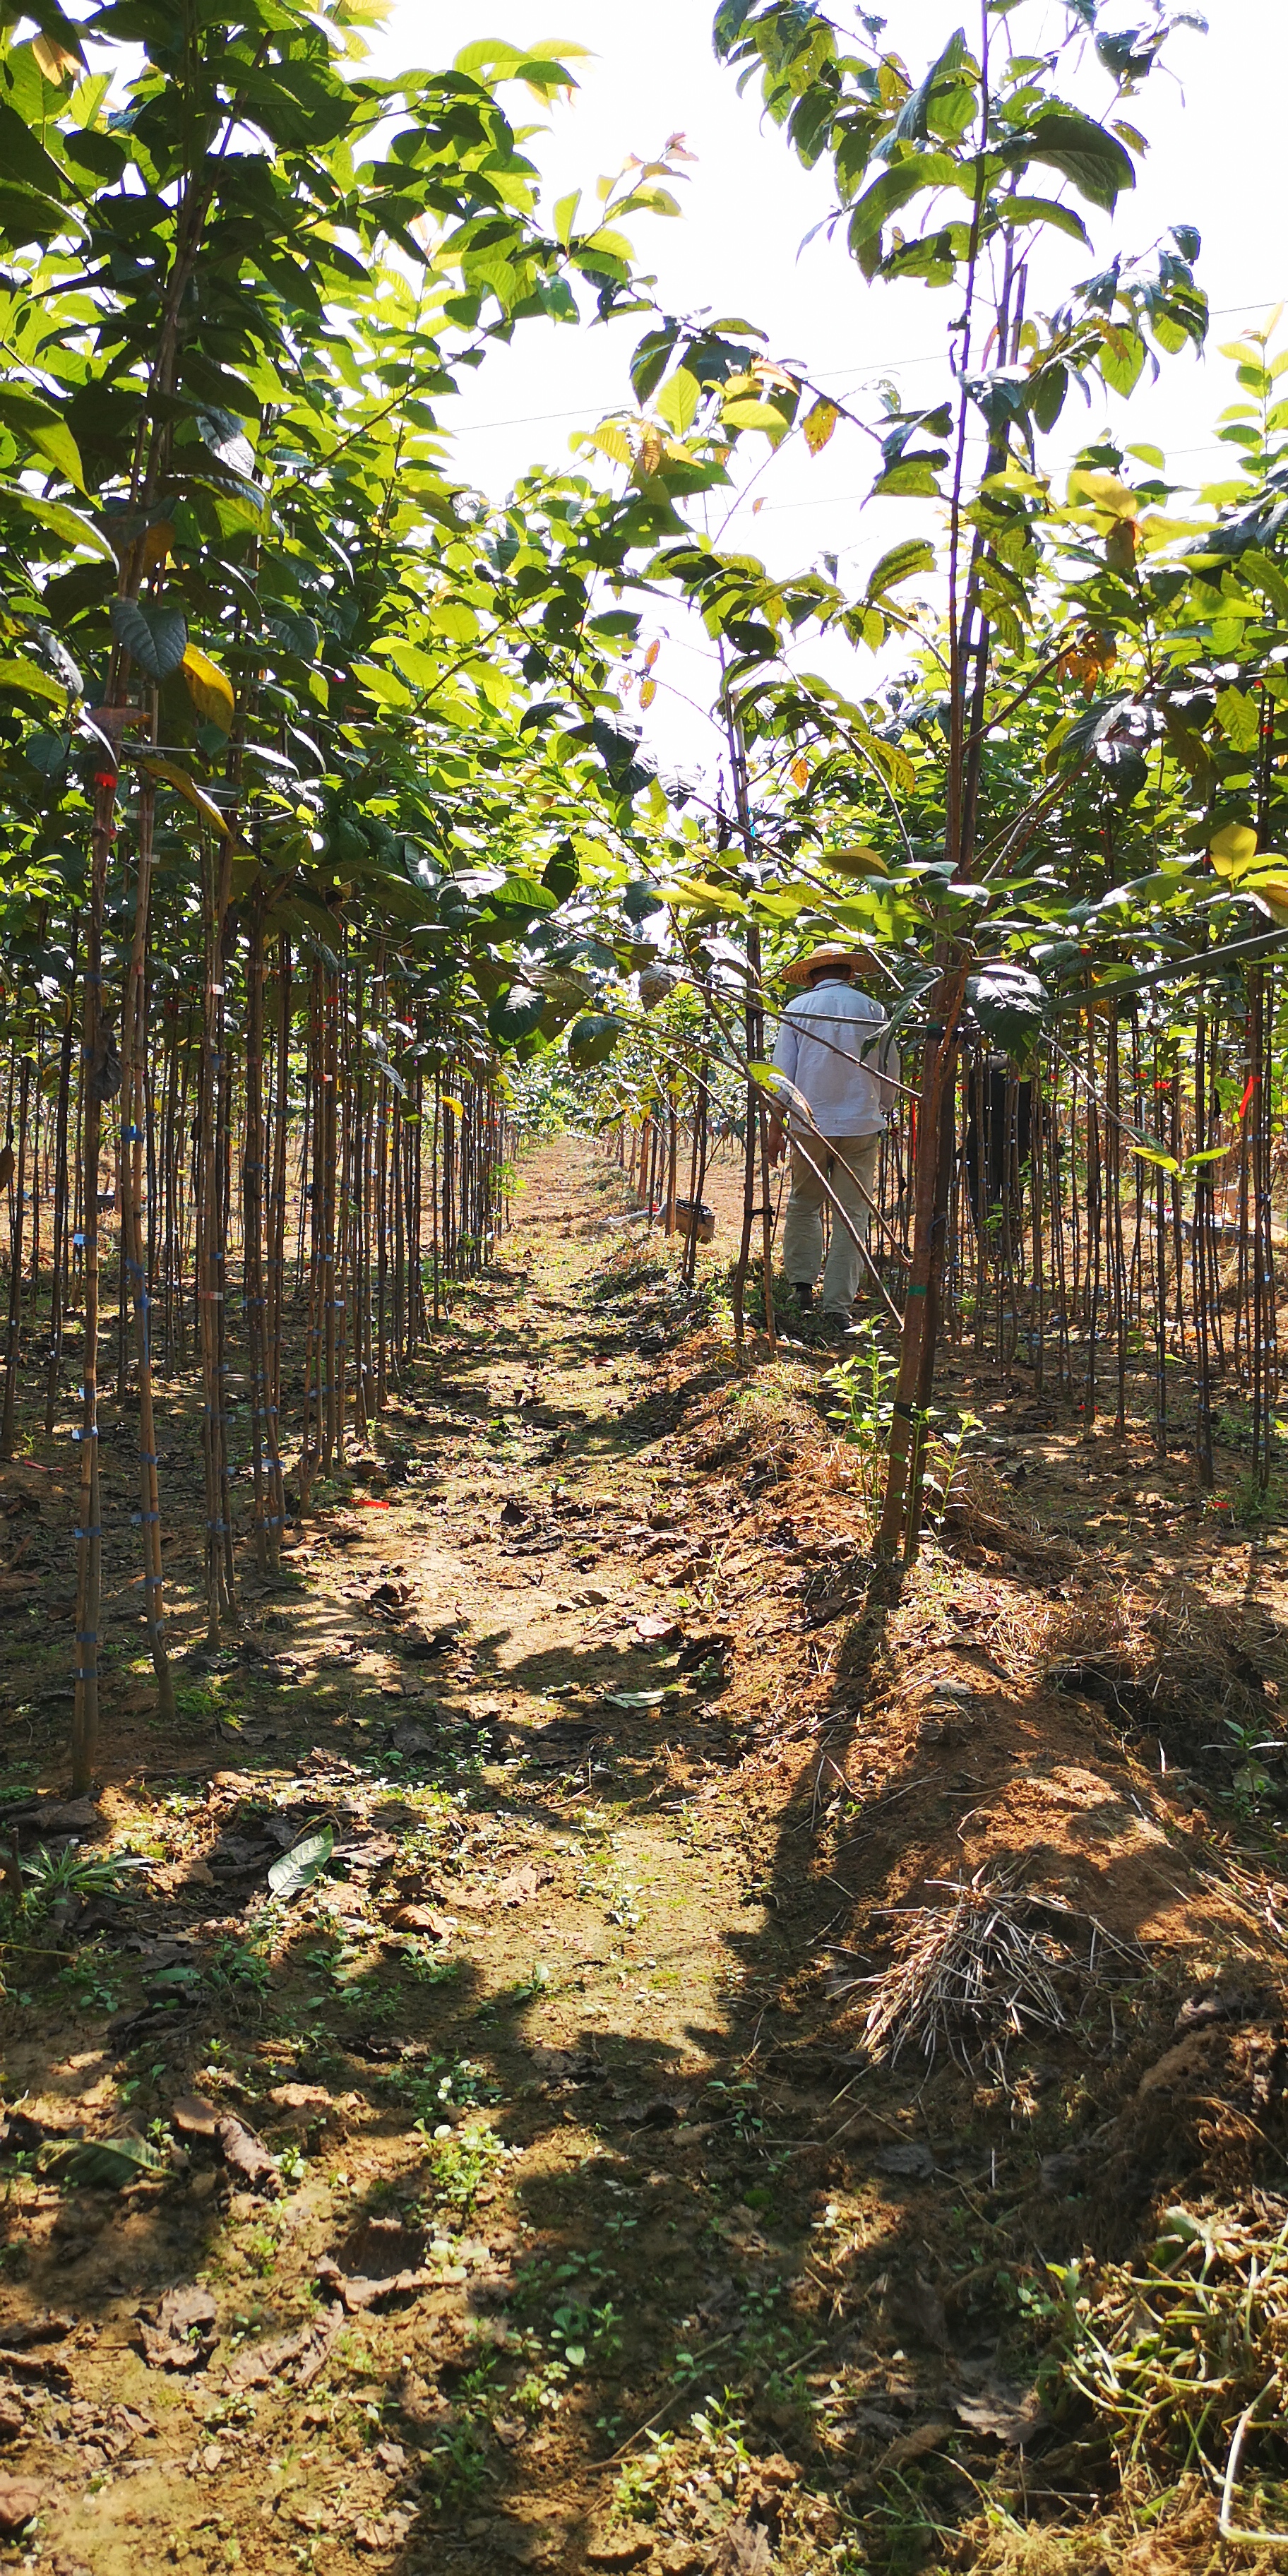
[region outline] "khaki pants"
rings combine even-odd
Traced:
[[[791,1153],[791,1186],[783,1233],[783,1266],[791,1285],[813,1285],[823,1264],[823,1187],[794,1144]],[[851,1219],[863,1244],[868,1240],[869,1208],[858,1185],[875,1199],[880,1132],[855,1137],[805,1141],[806,1150]],[[857,1290],[868,1274],[856,1243],[832,1210],[830,1246],[823,1278],[822,1303],[825,1312],[849,1315]]]

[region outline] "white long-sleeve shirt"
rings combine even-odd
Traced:
[[[879,1132],[885,1126],[895,1097],[890,1085],[879,1078],[883,1072],[899,1079],[899,1059],[888,1041],[871,1044],[874,1033],[885,1027],[885,1013],[870,995],[838,980],[823,982],[794,999],[782,1016],[772,1062],[807,1100],[817,1129],[824,1137],[855,1137]],[[790,1126],[803,1134],[809,1133],[797,1110],[790,1109]]]

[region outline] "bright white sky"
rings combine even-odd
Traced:
[[[571,103],[541,112],[518,87],[502,94],[515,123],[541,119],[528,148],[557,196],[619,169],[630,152],[652,158],[670,133],[682,132],[691,153],[682,222],[634,218],[626,227],[667,311],[745,317],[768,332],[768,355],[799,363],[828,390],[846,396],[891,375],[908,403],[933,400],[944,379],[942,350],[952,299],[917,286],[868,286],[838,243],[800,241],[833,203],[826,172],[804,173],[777,130],[761,123],[758,86],[740,100],[735,78],[712,58],[709,0],[396,0],[374,55],[380,68],[445,67],[462,46],[490,34],[545,52],[559,36],[589,47]],[[1215,345],[1265,321],[1288,284],[1280,202],[1283,102],[1288,93],[1288,11],[1281,0],[1208,0],[1211,34],[1177,33],[1162,71],[1122,111],[1152,139],[1136,193],[1120,200],[1113,244],[1144,251],[1174,221],[1197,224],[1204,237],[1198,273],[1215,312],[1208,356],[1164,360],[1160,383],[1124,403],[1094,396],[1090,415],[1075,393],[1042,461],[1058,468],[1107,419],[1120,440],[1157,442],[1179,481],[1200,485],[1233,467],[1232,451],[1213,446],[1215,416],[1237,391]],[[603,330],[520,324],[510,350],[498,349],[447,412],[458,429],[457,470],[497,498],[532,464],[569,465],[569,435],[631,399],[626,364],[645,323],[637,316]],[[850,587],[897,537],[935,532],[925,502],[862,504],[873,474],[871,442],[843,422],[820,458],[811,461],[797,435],[755,477],[765,507],[753,517],[748,494],[727,536],[783,573],[834,551]],[[646,738],[667,759],[710,772],[720,745],[694,703],[710,696],[701,629],[668,613]],[[888,39],[917,78],[963,14],[963,0],[887,0]],[[803,656],[857,695],[873,683],[872,657],[814,645]],[[1098,263],[1067,243],[1068,265],[1029,292],[1030,311]],[[1055,37],[1068,22],[1059,0],[1018,16],[1024,35]],[[1092,61],[1078,83],[1080,97],[1102,114],[1108,83]],[[1106,248],[1110,219],[1089,215],[1097,255]],[[763,463],[764,441],[745,441],[749,466]],[[1146,11],[1114,12],[1130,24]]]

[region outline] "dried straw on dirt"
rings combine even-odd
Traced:
[[[1080,2019],[1102,1954],[1112,1948],[1120,1967],[1129,1954],[1094,1919],[1049,1898],[1035,1896],[1009,1879],[980,1872],[970,1882],[940,1882],[955,1901],[951,1905],[892,1910],[898,1926],[893,1964],[878,1977],[853,1981],[876,1988],[865,2022],[865,2043],[872,2056],[893,2066],[907,2047],[916,2048],[929,2065],[942,2042],[969,2062],[968,2035],[1000,2063],[1010,2040],[1040,2030],[1066,2030]],[[1055,1923],[1086,1936],[1085,1956],[1054,1930]]]

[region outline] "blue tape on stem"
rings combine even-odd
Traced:
[[[103,1534],[102,1525],[96,1525],[89,1527],[75,1529],[73,1534],[79,1540],[89,1540],[99,1537]]]

